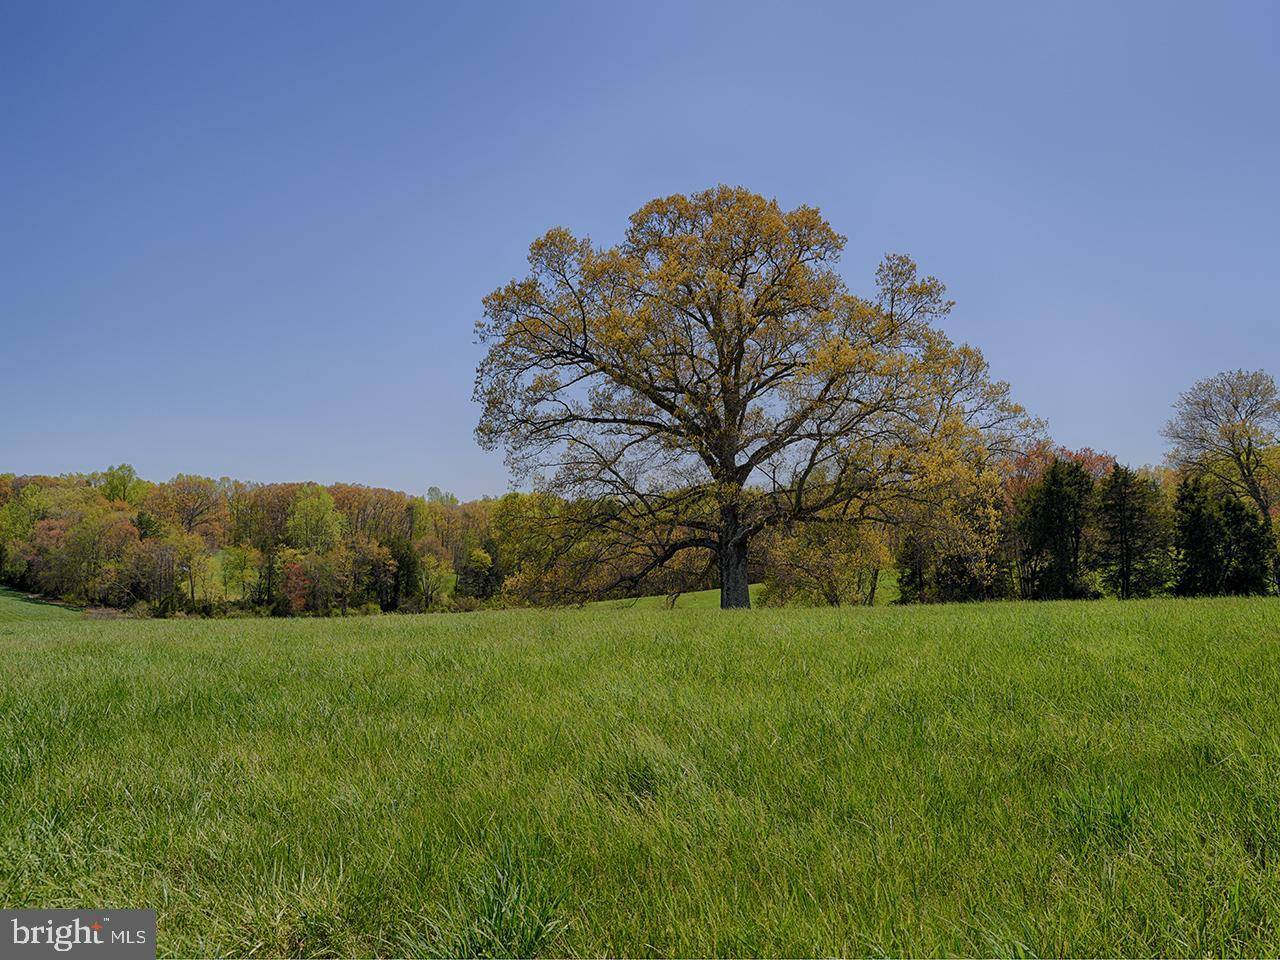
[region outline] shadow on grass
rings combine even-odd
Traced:
[[[60,601],[52,600],[2,587],[0,587],[0,603],[10,602],[16,604],[24,604],[44,609],[49,611],[61,610],[71,613],[82,613],[85,608]]]

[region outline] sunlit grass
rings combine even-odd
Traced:
[[[836,610],[515,612],[294,621],[3,622],[0,633],[0,902],[20,906],[157,906],[162,955],[675,954],[1276,955],[1280,939],[1280,603],[1274,600],[1163,601]]]
[[[645,611],[673,609],[718,609],[720,604],[720,589],[713,589],[679,594],[674,599],[674,605],[671,597],[666,595],[650,596],[628,599],[598,601],[588,604],[588,607],[606,609],[623,609]],[[757,603],[763,586],[760,584],[751,584],[749,590],[753,603]]]
[[[50,603],[0,586],[0,623],[52,620],[75,620],[81,617],[80,611],[69,606]]]

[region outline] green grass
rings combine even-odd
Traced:
[[[669,609],[669,598],[663,594],[632,599],[598,601],[588,604],[588,608],[613,609],[626,609],[648,611]],[[720,589],[711,590],[694,591],[678,595],[674,609],[718,609],[720,604]],[[749,590],[753,603],[757,602],[762,586],[761,584],[751,584]]]
[[[74,620],[80,619],[81,614],[77,609],[30,598],[24,594],[0,587],[0,623],[10,623],[24,621]]]
[[[587,605],[592,607],[645,610],[670,609],[667,596],[657,595],[634,599],[598,601]],[[714,589],[679,594],[673,609],[718,609],[720,604],[720,590]],[[898,599],[897,571],[885,570],[880,573],[875,600],[875,606],[889,605]],[[751,584],[749,590],[753,604],[758,604],[764,584]]]
[[[0,624],[0,896],[5,906],[156,906],[162,955],[679,954],[1277,955],[1280,945],[1280,604],[1276,600],[1157,601],[740,612],[587,610],[294,621],[132,621]]]
[[[875,600],[875,606],[894,604],[899,598],[900,594],[898,579],[898,571],[894,569],[884,569],[879,572]]]

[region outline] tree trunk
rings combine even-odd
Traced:
[[[750,608],[750,601],[747,566],[747,556],[748,538],[740,525],[736,507],[724,507],[721,512],[721,527],[718,554],[721,589],[721,609]]]

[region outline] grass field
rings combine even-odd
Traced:
[[[670,609],[718,609],[720,604],[720,589],[693,591],[678,595],[673,608],[669,606],[669,598],[665,596],[649,596],[631,599],[597,601],[586,605],[590,608],[609,609],[623,609],[643,611]],[[758,599],[762,584],[752,584],[749,588],[753,603]]]
[[[157,906],[162,955],[675,954],[1277,955],[1280,940],[1280,601],[1164,601],[821,611],[592,610],[297,621],[3,622],[0,638],[0,900],[7,906]]]
[[[636,599],[598,601],[587,606],[604,608],[645,610],[672,609],[668,605],[669,598],[665,596],[647,596]],[[721,591],[713,589],[679,594],[673,609],[719,609]],[[892,604],[899,596],[896,570],[885,570],[880,573],[874,605],[881,606]],[[752,584],[749,589],[753,604],[758,602],[763,589],[763,584]]]
[[[0,623],[54,620],[63,621],[80,619],[81,615],[79,611],[71,607],[45,602],[5,588],[0,586]]]

